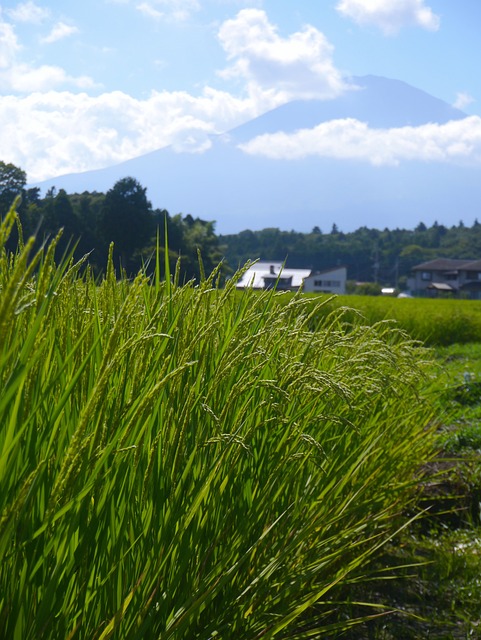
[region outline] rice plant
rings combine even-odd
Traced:
[[[55,261],[55,241],[33,254],[33,240],[21,241],[15,256],[2,248],[16,219],[13,209],[1,224],[0,237],[0,635],[13,640],[48,638],[211,639],[310,638],[348,626],[339,597],[351,577],[362,572],[371,557],[403,524],[406,506],[413,498],[421,464],[432,455],[432,411],[424,395],[424,363],[420,348],[389,322],[346,329],[341,310],[331,312],[311,331],[312,317],[319,309],[298,295],[279,306],[280,293],[235,292],[236,276],[219,289],[217,273],[184,285],[157,260],[152,277],[142,270],[135,279],[117,278],[110,259],[104,279],[96,283],[85,262]]]

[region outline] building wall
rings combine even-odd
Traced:
[[[453,274],[435,270],[426,270],[424,271],[418,271],[414,272],[413,276],[408,279],[408,287],[415,291],[422,291],[428,288],[433,283],[443,283],[448,284],[456,288],[459,286],[460,282],[461,272],[457,277]]]
[[[408,289],[414,293],[425,295],[429,292],[429,286],[433,283],[444,283],[450,285],[454,289],[456,294],[464,289],[464,294],[473,299],[481,299],[481,294],[478,283],[481,282],[481,272],[468,272],[460,269],[456,277],[452,274],[443,272],[443,271],[428,270],[426,271],[415,271],[412,277],[408,278],[407,285]]]
[[[312,275],[304,279],[304,284],[303,291],[308,292],[323,292],[341,295],[345,294],[346,288],[347,271],[346,267],[340,267],[335,269]]]

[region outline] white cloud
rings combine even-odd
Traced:
[[[32,23],[34,24],[42,22],[50,16],[50,10],[47,8],[41,7],[31,0],[26,2],[20,3],[13,9],[8,9],[6,12],[10,19],[16,22]]]
[[[337,10],[344,16],[352,19],[360,25],[373,25],[379,28],[387,35],[392,35],[398,32],[403,27],[415,26],[435,31],[439,28],[440,18],[425,4],[425,0],[339,0]]]
[[[22,48],[18,42],[14,26],[0,19],[0,91],[5,92],[25,93],[48,90],[66,85],[82,89],[93,88],[97,86],[92,79],[86,76],[75,77],[71,76],[62,68],[56,65],[43,65],[36,67],[31,64],[19,61],[18,55]]]
[[[18,63],[5,70],[0,70],[0,90],[22,93],[45,91],[61,86],[66,85],[74,86],[80,89],[88,89],[96,86],[92,79],[86,76],[74,77],[68,75],[65,70],[60,67],[52,65],[43,65],[38,67],[34,67],[26,64]]]
[[[200,97],[194,97],[185,92],[155,92],[146,100],[139,100],[120,92],[105,93],[98,96],[90,96],[85,93],[60,92],[34,93],[27,96],[0,96],[0,129],[2,133],[2,158],[14,163],[26,170],[30,182],[37,181],[65,173],[84,171],[111,165],[171,144],[177,152],[203,152],[210,146],[208,134],[222,132],[258,115],[258,106],[253,98],[238,99],[227,93],[206,88]]]
[[[220,37],[233,64],[244,66],[240,80],[248,80],[245,97],[238,98],[229,93],[206,87],[198,97],[185,92],[154,92],[146,99],[136,99],[122,92],[115,92],[92,96],[82,93],[46,91],[50,87],[64,87],[67,83],[82,88],[93,82],[88,78],[72,78],[60,67],[46,66],[35,68],[15,63],[0,75],[0,87],[30,94],[22,96],[0,96],[0,125],[3,155],[26,170],[30,181],[37,181],[60,174],[94,169],[114,164],[168,145],[178,152],[202,153],[210,146],[209,134],[222,133],[277,106],[290,97],[335,95],[345,87],[331,60],[332,48],[321,33],[310,27],[285,39],[281,38],[262,12],[238,13],[237,18],[222,25]],[[314,93],[309,87],[313,82],[316,87]]]
[[[157,20],[163,18],[165,14],[154,7],[151,3],[145,2],[138,4],[136,8],[147,17],[151,17]]]
[[[481,163],[481,117],[473,116],[461,120],[451,121],[445,124],[428,124],[416,127],[406,127],[387,129],[370,129],[367,124],[351,118],[325,122],[312,129],[303,129],[292,134],[278,133],[259,136],[240,146],[244,152],[276,159],[294,159],[312,156],[363,161],[375,165],[396,165],[403,161],[416,160],[440,162],[470,162]]]
[[[220,74],[225,78],[239,78],[247,82],[248,89],[251,93],[270,92],[282,97],[283,101],[298,98],[323,98],[334,97],[347,88],[340,73],[332,62],[333,48],[321,32],[309,25],[285,38],[279,35],[276,26],[270,23],[265,11],[254,9],[244,9],[239,12],[236,17],[223,23],[219,31],[219,38],[228,58],[234,63]]]
[[[472,96],[467,93],[463,92],[457,92],[456,100],[453,105],[456,108],[462,110],[474,102],[476,101]]]
[[[136,9],[149,18],[157,20],[164,19],[179,21],[184,21],[190,18],[193,13],[200,10],[201,6],[199,0],[146,0],[136,4]]]
[[[48,36],[41,39],[41,43],[50,44],[69,37],[74,34],[79,32],[78,28],[72,25],[69,25],[63,22],[59,22],[54,25]]]

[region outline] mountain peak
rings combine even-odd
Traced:
[[[228,132],[238,142],[244,142],[259,135],[281,131],[290,133],[301,128],[313,128],[320,123],[336,119],[353,118],[376,128],[394,128],[406,126],[418,126],[432,122],[442,123],[463,118],[467,115],[443,101],[402,81],[373,75],[350,77],[349,82],[352,87],[337,98],[329,100],[295,100],[284,104]]]

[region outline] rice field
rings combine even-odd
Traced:
[[[471,343],[481,341],[481,301],[440,298],[398,298],[375,296],[346,295],[328,299],[325,295],[326,305],[319,310],[321,314],[340,308],[345,308],[346,319],[353,323],[363,322],[369,324],[386,320],[395,320],[399,328],[403,329],[414,339],[422,341],[424,345],[435,347]]]
[[[16,220],[12,209],[0,229],[0,634],[12,640],[51,638],[196,639],[314,638],[343,631],[356,623],[345,613],[351,610],[341,598],[351,582],[364,573],[378,550],[405,525],[408,504],[412,512],[422,465],[433,455],[434,411],[429,399],[426,352],[390,322],[351,325],[341,309],[323,313],[324,301],[275,293],[235,292],[236,276],[220,289],[218,272],[181,286],[167,263],[156,260],[151,275],[141,271],[134,280],[116,276],[110,259],[104,279],[96,282],[85,261],[55,260],[55,241],[35,253],[33,239],[20,242],[16,255],[7,254],[3,246]]]

